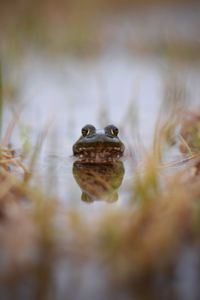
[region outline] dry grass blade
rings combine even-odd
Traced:
[[[200,158],[200,152],[198,153],[196,153],[189,156],[183,159],[182,159],[175,161],[170,162],[165,164],[161,164],[160,167],[161,168],[165,168],[176,167],[186,163],[192,160],[194,160],[198,158]]]
[[[20,157],[17,156],[15,150],[13,149],[0,147],[0,167],[4,169],[5,171],[9,171],[11,167],[18,168],[23,170],[24,174],[27,174],[28,172],[27,168],[25,166],[21,160]]]
[[[20,114],[20,112],[16,113],[15,114],[15,115],[10,122],[8,126],[5,134],[3,138],[2,145],[2,146],[6,147],[8,145],[11,138],[11,136],[16,125],[19,120]]]
[[[41,133],[38,137],[35,147],[33,151],[32,156],[29,163],[27,175],[25,178],[25,181],[28,182],[31,178],[33,174],[34,167],[36,163],[36,161],[40,152],[45,139],[48,133],[50,127],[50,123],[48,120],[47,124]]]
[[[2,126],[3,110],[3,91],[2,76],[2,71],[1,60],[0,63],[0,141],[2,137],[1,135],[2,135]]]
[[[182,135],[180,133],[179,138],[181,142],[185,147],[189,155],[192,156],[193,154],[191,147],[189,145]]]

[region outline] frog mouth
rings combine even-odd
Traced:
[[[96,148],[92,147],[79,147],[74,154],[76,158],[78,158],[79,161],[85,162],[96,163],[109,162],[113,162],[120,159],[123,154],[123,150],[120,146],[116,146],[114,147],[100,147]]]

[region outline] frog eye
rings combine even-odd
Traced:
[[[84,126],[81,131],[83,136],[85,137],[86,136],[93,135],[96,131],[95,127],[92,125],[88,124]]]
[[[117,127],[113,125],[109,125],[104,128],[106,134],[113,137],[114,135],[116,137],[118,135],[119,131]]]

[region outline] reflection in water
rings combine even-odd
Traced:
[[[102,164],[98,163],[94,164],[88,163],[89,164],[78,162],[80,161],[75,161],[73,165],[73,174],[76,181],[80,187],[82,191],[82,195],[81,199],[86,202],[92,202],[95,200],[103,200],[107,202],[114,202],[118,200],[118,189],[121,185],[124,175],[124,171],[125,173],[123,162],[119,161],[115,161],[114,163],[110,164]]]

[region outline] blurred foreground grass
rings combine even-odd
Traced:
[[[0,155],[0,266],[0,295],[2,299],[53,299],[65,299],[60,296],[58,286],[62,289],[69,299],[73,298],[74,288],[81,267],[85,267],[95,261],[108,277],[111,295],[113,285],[116,291],[124,289],[130,293],[137,294],[140,299],[160,299],[160,293],[179,299],[180,287],[180,281],[183,286],[192,280],[194,285],[199,280],[186,274],[188,266],[193,269],[194,274],[198,275],[200,259],[199,253],[200,237],[200,189],[199,180],[200,148],[191,141],[191,136],[185,135],[185,142],[190,150],[188,154],[184,151],[188,163],[182,168],[170,173],[165,172],[165,168],[162,164],[163,146],[168,143],[168,130],[170,123],[161,128],[155,133],[154,149],[148,153],[139,167],[134,170],[132,183],[129,189],[129,204],[104,214],[97,215],[95,219],[89,220],[76,209],[67,208],[62,206],[59,200],[41,192],[41,187],[30,184],[31,171],[25,168],[22,161],[16,159],[14,150],[9,149],[6,145],[2,145]],[[65,268],[63,279],[59,282],[60,265],[70,261],[71,266]],[[190,130],[196,132],[196,118]],[[185,271],[185,276],[180,277],[179,269]],[[192,256],[187,259],[187,251],[191,252]],[[184,123],[181,130],[184,135]],[[19,174],[29,174],[23,177]],[[195,286],[199,293],[199,286]],[[197,263],[193,264],[194,258]],[[14,172],[16,169],[21,172]]]

